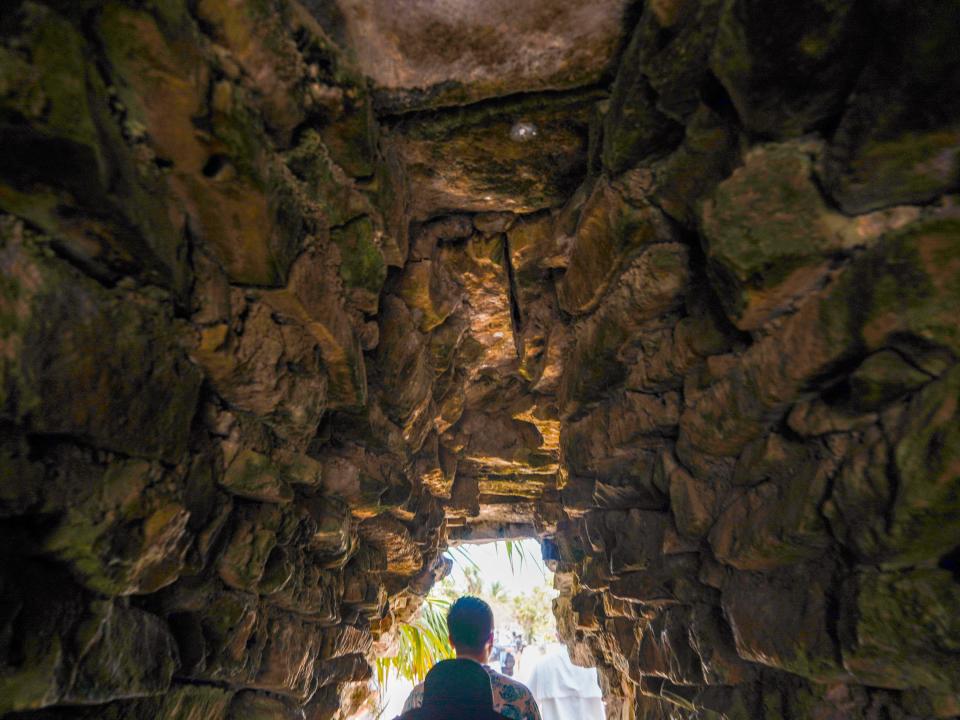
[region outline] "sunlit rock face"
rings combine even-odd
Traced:
[[[378,107],[390,113],[435,107],[456,106],[520,93],[577,88],[598,83],[612,68],[627,29],[623,20],[630,9],[628,0],[603,0],[587,3],[570,3],[557,0],[342,0],[336,4],[339,24],[355,52],[360,70],[373,80]]]
[[[10,1],[0,22],[0,717],[22,720],[326,720],[349,717],[366,694],[372,658],[391,652],[394,632],[450,567],[441,552],[453,542],[536,535],[557,576],[557,621],[576,661],[598,665],[611,719],[951,718],[960,715],[960,202],[960,16],[951,2],[776,3],[751,0],[380,2],[318,0]]]

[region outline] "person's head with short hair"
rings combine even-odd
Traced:
[[[463,596],[453,603],[447,615],[447,622],[450,642],[459,657],[470,658],[483,663],[487,661],[493,642],[494,617],[490,606],[481,599],[471,596]]]

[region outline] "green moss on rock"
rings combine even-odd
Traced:
[[[948,572],[934,569],[921,569],[897,573],[885,573],[864,569],[848,582],[841,633],[844,665],[861,683],[899,689],[922,688],[941,693],[960,693],[960,621],[956,609],[960,604],[960,588]]]
[[[369,312],[376,312],[376,300],[386,278],[387,270],[383,255],[374,238],[374,227],[370,218],[365,216],[349,223],[343,227],[334,229],[331,233],[331,238],[340,250],[341,261],[340,266],[340,276],[348,287],[362,290],[369,294],[365,309]]]

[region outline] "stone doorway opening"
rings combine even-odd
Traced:
[[[380,658],[372,682],[374,690],[371,701],[358,717],[364,720],[389,720],[397,716],[424,669],[451,652],[445,637],[436,638],[446,630],[445,617],[450,604],[463,595],[479,597],[490,604],[494,614],[495,640],[489,663],[490,667],[523,683],[529,683],[536,667],[548,658],[565,651],[558,638],[553,602],[560,594],[554,583],[554,574],[544,561],[540,542],[532,536],[514,539],[467,541],[452,544],[443,555],[449,570],[431,589],[420,609],[397,629],[393,655]],[[436,645],[436,639],[444,640],[443,648]]]

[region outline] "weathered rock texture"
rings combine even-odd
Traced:
[[[446,568],[440,554],[449,543],[534,534],[557,572],[559,624],[578,661],[599,665],[612,719],[944,718],[960,715],[960,267],[960,185],[960,7],[952,0],[830,2],[738,0],[382,2],[315,0],[9,0],[0,19],[0,716],[22,719],[241,720],[345,718],[363,695],[371,654],[389,652],[394,625],[410,616]]]

